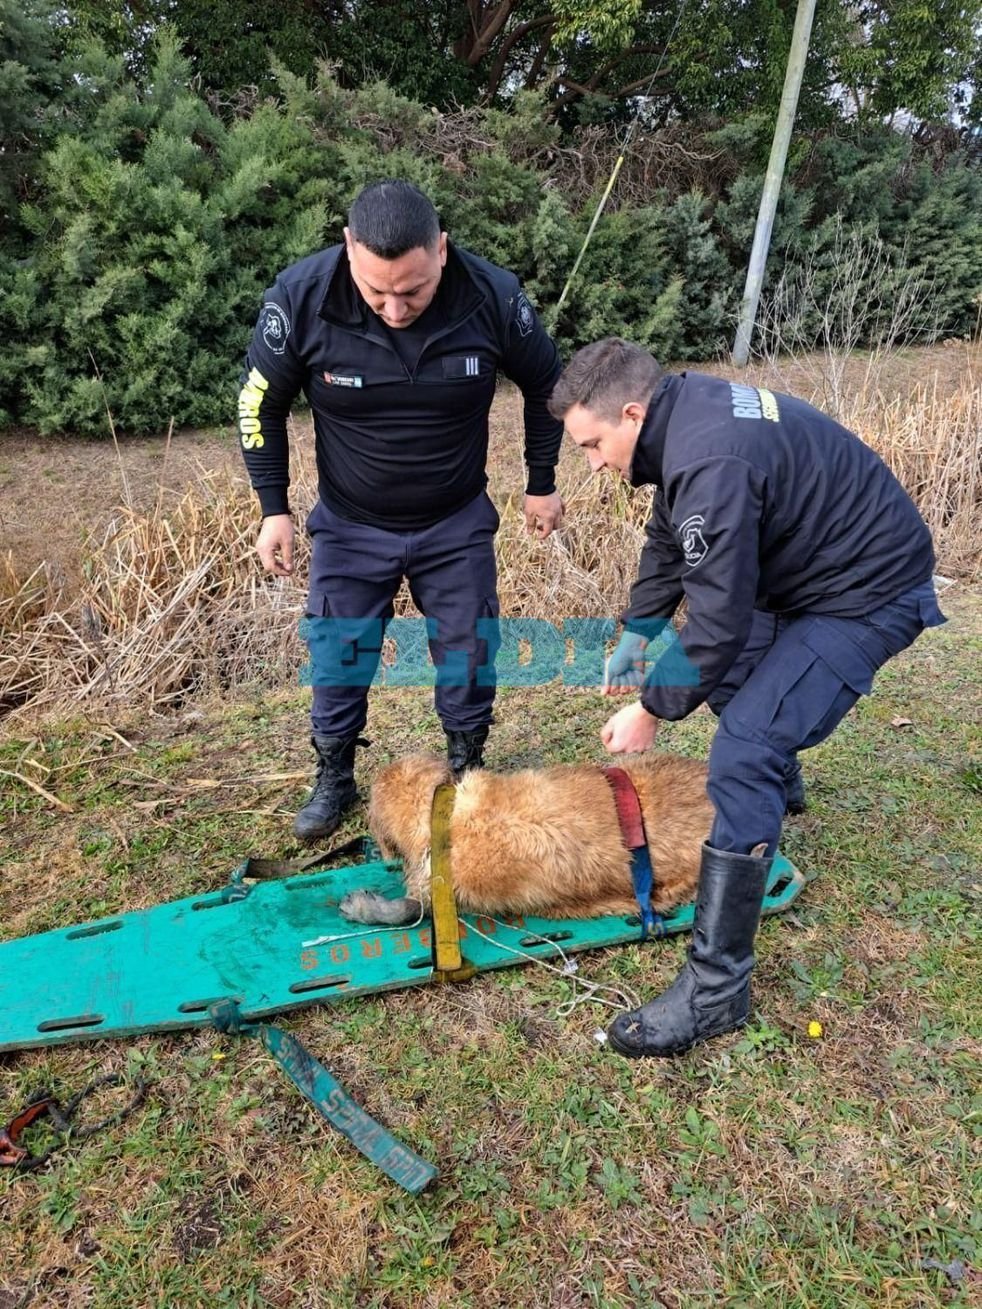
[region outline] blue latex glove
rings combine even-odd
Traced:
[[[647,637],[631,631],[625,630],[605,666],[604,679],[602,693],[606,695],[620,694],[639,689],[643,684],[646,671],[645,654],[649,641]]]

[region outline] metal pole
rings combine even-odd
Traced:
[[[799,0],[783,90],[758,214],[743,300],[733,350],[733,362],[741,368],[747,363],[776,209],[808,50],[816,0]]]

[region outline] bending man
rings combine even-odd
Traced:
[[[710,754],[708,790],[717,812],[702,861],[692,942],[684,970],[665,994],[614,1021],[609,1034],[613,1048],[629,1056],[674,1054],[747,1022],[754,943],[767,879],[795,775],[797,752],[824,741],[860,696],[870,691],[877,668],[941,621],[932,582],[934,556],[929,532],[908,495],[880,458],[849,431],[801,400],[695,373],[666,374],[645,350],[611,337],[579,350],[558,383],[549,405],[596,472],[606,467],[657,489],[622,639],[610,659],[605,690],[612,692],[630,682],[653,632],[667,623],[684,596],[689,611],[678,640],[644,677],[640,700],[612,715],[601,734],[611,753],[647,750],[654,742],[660,719],[678,720],[706,701],[721,716]]]

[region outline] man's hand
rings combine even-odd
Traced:
[[[610,718],[601,730],[601,740],[608,752],[616,754],[640,752],[649,749],[653,745],[657,735],[659,720],[648,712],[641,703],[637,702],[622,709]]]
[[[548,495],[540,496],[526,495],[524,501],[524,512],[527,533],[536,535],[537,539],[544,540],[556,529],[562,525],[565,506],[558,492],[554,492]]]
[[[293,574],[293,558],[295,534],[292,517],[288,514],[277,514],[264,517],[256,545],[256,549],[264,569],[276,576],[288,576]]]
[[[606,662],[601,694],[607,696],[625,694],[636,690],[643,684],[645,672],[645,652],[649,643],[647,637],[625,629],[616,647]]]

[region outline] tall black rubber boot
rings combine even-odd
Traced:
[[[354,778],[354,762],[356,747],[360,742],[360,737],[342,738],[314,734],[311,738],[317,760],[315,781],[309,797],[294,819],[293,832],[296,837],[307,840],[325,837],[336,829],[343,814],[358,799]]]
[[[447,741],[448,764],[455,780],[459,780],[465,771],[474,768],[484,768],[483,749],[489,734],[489,728],[485,726],[470,732],[464,731],[445,730]]]
[[[772,859],[717,851],[704,843],[692,941],[687,962],[669,990],[637,1011],[620,1015],[607,1030],[611,1046],[620,1053],[630,1057],[675,1055],[711,1037],[731,1031],[746,1024],[750,1011],[750,975],[754,961],[753,943]]]
[[[805,813],[807,806],[803,778],[800,762],[794,757],[792,766],[786,777],[786,815],[796,816]]]

